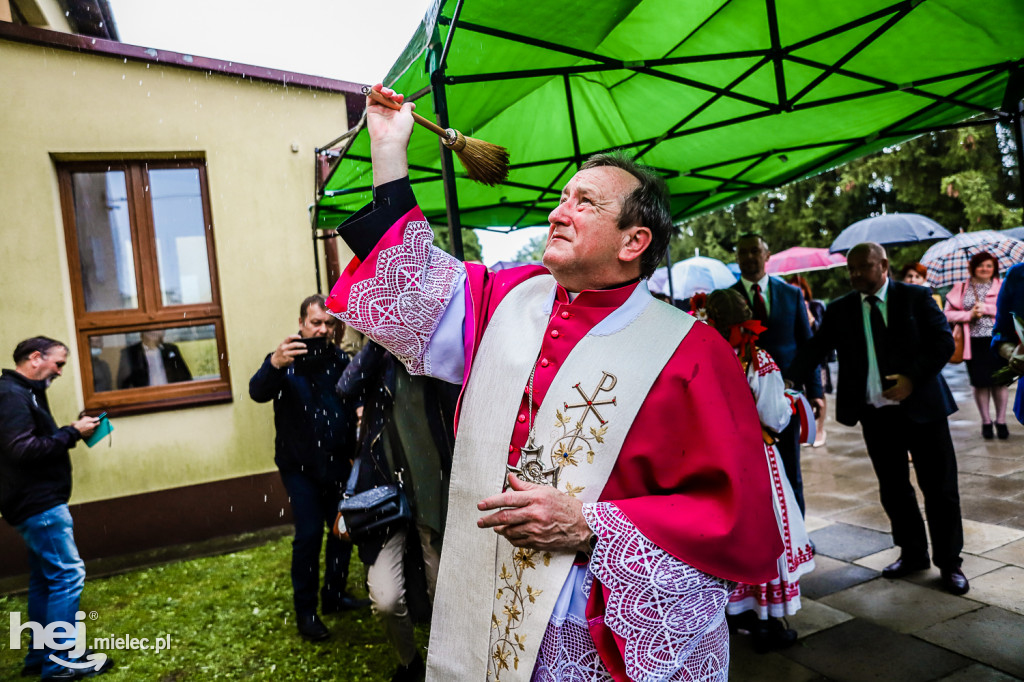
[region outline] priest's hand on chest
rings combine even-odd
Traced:
[[[508,478],[509,489],[500,494],[489,497],[477,504],[480,511],[499,510],[478,520],[477,525],[481,528],[492,528],[507,539],[513,546],[550,551],[589,551],[592,533],[582,514],[582,502],[550,486],[524,482],[511,473]]]

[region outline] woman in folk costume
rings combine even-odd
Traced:
[[[722,289],[708,294],[704,307],[704,317],[734,348],[745,370],[761,422],[772,485],[775,511],[786,549],[778,560],[779,577],[769,582],[755,585],[739,583],[732,592],[726,611],[729,616],[744,616],[731,619],[735,627],[752,632],[755,650],[761,653],[790,646],[796,641],[797,633],[784,625],[780,618],[794,614],[800,607],[799,578],[814,568],[813,551],[790,484],[783,471],[774,442],[777,434],[787,426],[795,410],[794,402],[787,393],[781,372],[770,355],[755,345],[758,336],[764,329],[753,317],[744,297],[734,290]],[[698,299],[693,309],[701,307]]]

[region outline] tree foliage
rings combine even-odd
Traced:
[[[827,247],[844,228],[862,219],[885,212],[911,212],[929,216],[954,233],[960,230],[1002,229],[1021,224],[1020,182],[1014,160],[1012,134],[996,126],[966,128],[925,135],[815,176],[764,193],[747,201],[685,222],[671,247],[673,260],[690,257],[697,248],[702,255],[733,262],[736,239],[745,232],[761,232],[775,252],[794,246]],[[810,277],[824,289],[816,293],[829,297],[847,290],[844,271]],[[920,257],[930,243],[890,249],[890,260],[897,268]]]
[[[547,234],[543,233],[531,238],[529,242],[518,251],[515,256],[515,261],[523,262],[530,261],[541,261],[547,242]]]
[[[482,250],[476,235],[471,229],[462,229],[462,237],[464,256],[464,261],[482,261]],[[434,231],[434,245],[449,253],[452,253],[449,240],[449,232],[446,225],[433,225]]]

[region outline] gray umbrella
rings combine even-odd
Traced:
[[[856,222],[842,231],[828,249],[831,253],[846,252],[857,244],[864,242],[875,242],[881,244],[904,244],[922,241],[944,239],[953,236],[950,232],[933,220],[922,215],[911,213],[896,213],[876,216]]]
[[[1020,241],[1024,241],[1024,226],[1020,226],[1022,227],[1017,227],[1001,230],[1000,229],[1000,233],[1011,238],[1016,239]]]

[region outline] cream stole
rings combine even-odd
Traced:
[[[475,523],[483,514],[476,506],[479,501],[501,491],[505,478],[511,431],[549,320],[554,282],[550,276],[538,276],[518,286],[498,305],[481,342],[464,396],[452,470],[446,530],[434,605],[426,679],[438,682],[482,680],[529,680],[555,602],[576,556],[573,552],[546,553],[514,547],[491,529],[479,529]],[[627,302],[589,332],[571,352],[547,392],[535,420],[537,442],[544,449],[532,468],[556,472],[557,488],[586,502],[597,502],[628,431],[652,384],[694,322],[692,317],[654,300],[642,282]],[[525,454],[518,466],[528,464]]]

